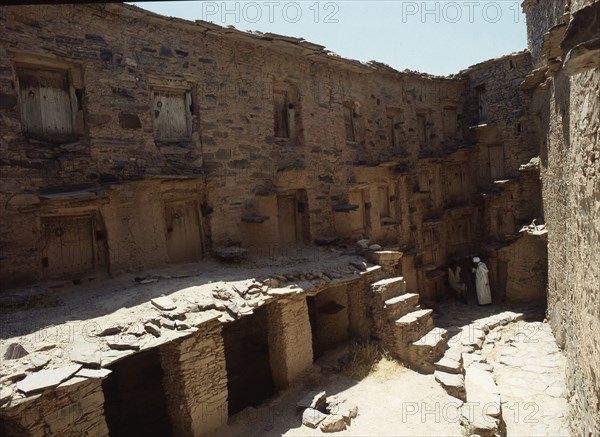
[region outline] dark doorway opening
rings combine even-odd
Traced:
[[[138,435],[148,437],[167,437],[172,435],[172,428],[168,412],[164,389],[162,384],[163,374],[158,349],[137,354],[120,361],[109,367],[113,372],[103,381],[102,386],[105,398],[105,415],[110,437],[127,437]]]
[[[224,328],[223,332],[228,380],[228,412],[230,416],[250,406],[255,406],[275,394],[275,386],[273,381],[269,357],[269,350],[267,324],[267,308],[264,306],[257,309],[254,314],[242,318]]]
[[[338,286],[323,291],[313,297],[307,297],[307,303],[311,327],[313,346],[313,358],[317,359],[330,349],[334,349],[350,339],[350,326],[348,304],[348,294],[346,286]]]

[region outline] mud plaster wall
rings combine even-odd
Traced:
[[[210,326],[201,326],[195,334],[180,341],[171,342],[160,348],[161,360],[164,374],[163,383],[174,435],[205,435],[225,424],[227,420],[227,378],[224,347],[220,324],[214,324]]]
[[[44,254],[43,217],[65,217],[82,214],[95,214],[94,229],[90,236],[90,243],[94,245],[94,265],[88,273],[107,271],[114,275],[125,272],[155,267],[171,261],[167,244],[168,232],[164,206],[170,202],[185,200],[197,204],[197,215],[201,215],[200,207],[204,198],[202,183],[196,180],[188,181],[174,181],[146,180],[114,186],[97,194],[88,192],[78,196],[65,196],[63,200],[50,199],[38,201],[35,206],[19,204],[19,199],[14,197],[4,206],[3,219],[12,224],[10,228],[2,228],[2,236],[11,243],[3,249],[11,252],[11,259],[3,264],[0,276],[5,287],[24,280],[43,279],[52,274],[52,259],[48,268],[41,267]],[[209,229],[201,229],[204,239],[210,239]]]
[[[311,329],[306,298],[300,297],[292,299],[280,299],[268,306],[268,329],[271,370],[274,383],[278,389],[284,389],[290,386],[299,375],[311,368],[313,357]]]
[[[543,146],[541,165],[544,210],[548,227],[548,316],[557,340],[567,355],[567,383],[571,422],[573,433],[579,435],[595,435],[600,433],[600,377],[597,364],[600,360],[600,308],[598,291],[600,287],[600,167],[600,104],[598,100],[600,77],[600,70],[596,67],[568,77],[562,69],[550,80],[548,88],[535,90],[542,127],[540,142]],[[538,36],[555,24],[557,14],[553,11],[564,11],[565,2],[556,1],[548,4],[533,5],[527,12],[528,25]],[[576,12],[591,1],[571,2],[571,19]],[[533,53],[541,53],[540,39],[534,39]],[[536,63],[543,65],[541,57]]]
[[[43,394],[31,402],[25,402],[15,407],[0,411],[1,430],[6,431],[7,435],[17,435],[27,437],[39,437],[51,435],[58,435],[68,437],[85,436],[89,437],[108,436],[108,428],[104,416],[104,397],[101,385],[101,379],[95,379],[73,378],[67,383]]]

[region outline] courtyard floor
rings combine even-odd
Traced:
[[[218,436],[311,436],[324,434],[319,430],[303,426],[301,410],[296,407],[297,402],[312,391],[326,391],[328,397],[333,395],[358,406],[358,415],[346,429],[335,434],[353,436],[471,436],[470,429],[461,423],[461,401],[447,394],[432,375],[423,375],[398,365],[391,370],[389,366],[360,380],[353,379],[340,372],[332,372],[318,367],[296,386],[254,408],[250,407],[231,417],[228,426],[220,430]],[[566,422],[565,359],[557,346],[548,324],[543,322],[543,308],[510,308],[499,305],[483,307],[448,300],[437,309],[436,324],[449,330],[449,347],[458,345],[463,328],[484,323],[484,319],[508,309],[522,312],[524,320],[506,324],[489,331],[479,350],[473,352],[474,358],[465,357],[465,368],[475,361],[489,366],[500,392],[502,411],[500,432],[506,437],[537,436],[559,437],[571,435]],[[340,357],[339,348],[317,362],[330,362]]]

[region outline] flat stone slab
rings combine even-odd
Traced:
[[[161,310],[165,311],[169,311],[173,310],[177,308],[177,304],[170,298],[165,296],[160,296],[162,297],[155,298],[150,301],[155,307]]]
[[[418,340],[412,343],[412,344],[416,346],[435,347],[441,342],[445,341],[447,336],[447,332],[444,328],[435,327]]]
[[[500,391],[493,378],[490,372],[480,369],[472,367],[468,367],[465,371],[465,386],[467,394],[467,401],[476,405],[475,414],[483,415],[487,415],[498,418],[501,412],[500,403]]]
[[[127,337],[123,337],[119,338],[115,341],[108,341],[107,344],[111,349],[120,350],[140,350],[140,345],[137,339],[132,336],[131,338]]]
[[[471,369],[477,369],[489,372],[493,372],[494,368],[492,364],[487,363],[477,362],[472,362],[469,367]]]
[[[311,392],[307,394],[304,398],[297,402],[297,408],[305,408],[320,409],[324,408],[326,401],[326,394],[325,390],[320,392]]]
[[[30,362],[27,368],[29,370],[36,370],[40,369],[44,367],[50,362],[51,358],[49,355],[38,353],[30,355]]]
[[[311,428],[316,429],[319,425],[327,416],[327,415],[315,409],[311,408],[307,408],[303,411],[302,418],[302,424]]]
[[[80,377],[91,379],[100,379],[104,378],[109,375],[112,371],[108,369],[89,369],[83,368],[76,373],[75,376]]]
[[[358,406],[354,404],[347,402],[342,402],[334,407],[331,412],[342,416],[347,419],[352,419],[358,417]]]
[[[102,328],[97,334],[97,336],[108,336],[115,335],[119,333],[120,333],[123,328],[120,324],[115,324],[113,325],[108,325]]]
[[[160,328],[157,324],[151,323],[149,322],[144,325],[145,330],[156,337],[160,337],[161,333],[161,329]]]
[[[322,432],[335,432],[342,431],[346,429],[346,421],[344,417],[340,415],[334,414],[326,417],[320,424],[320,428]]]
[[[67,366],[53,369],[43,370],[30,375],[21,381],[17,383],[17,389],[26,394],[30,394],[38,392],[48,388],[51,388],[59,385],[59,384],[72,376],[83,367],[79,364],[75,364]]]
[[[434,311],[430,309],[422,309],[420,310],[414,311],[405,315],[394,322],[398,325],[408,325],[430,316]]]
[[[393,278],[388,278],[380,280],[372,284],[371,285],[371,289],[376,292],[382,292],[387,287],[395,285],[402,289],[404,288],[405,284],[404,277],[391,277]]]
[[[470,429],[471,435],[477,435],[481,437],[493,437],[497,436],[498,430],[499,420],[486,414],[482,415],[480,406],[469,403],[465,403],[461,408],[461,422],[465,427],[465,425]]]
[[[456,374],[448,373],[437,370],[434,373],[435,380],[439,382],[449,395],[464,401],[466,398],[465,389],[465,385],[464,376],[461,374]]]
[[[81,364],[85,367],[92,368],[101,368],[101,361],[102,357],[100,351],[95,352],[81,352],[71,353],[70,357],[73,362]]]
[[[462,366],[460,362],[447,356],[443,356],[439,361],[433,364],[435,368],[443,372],[454,374],[462,374]]]

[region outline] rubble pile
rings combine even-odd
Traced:
[[[310,392],[302,399],[297,404],[297,408],[302,411],[302,425],[315,429],[317,428],[326,433],[343,431],[350,425],[352,420],[358,416],[358,407],[354,404],[344,399],[333,396],[327,397],[325,390],[318,392]]]

